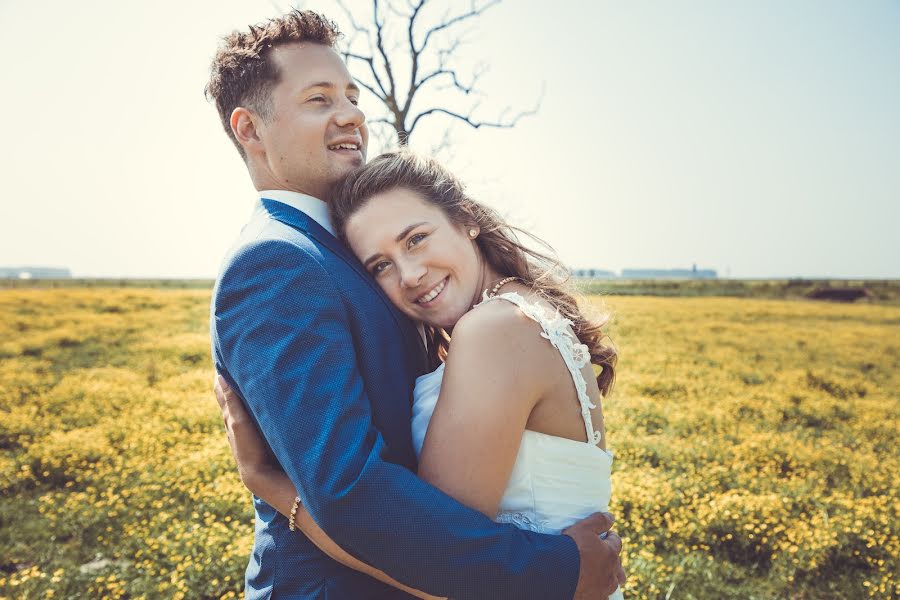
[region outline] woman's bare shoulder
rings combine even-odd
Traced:
[[[451,346],[457,338],[467,341],[471,339],[482,340],[487,337],[495,337],[499,335],[506,338],[529,333],[533,333],[535,329],[540,330],[540,326],[522,312],[516,304],[500,299],[480,303],[462,316],[455,326],[451,338]]]
[[[452,332],[449,354],[451,360],[455,351],[457,355],[464,353],[470,358],[476,356],[488,362],[494,371],[504,369],[514,371],[520,376],[524,373],[541,375],[549,354],[552,358],[554,350],[540,334],[542,330],[540,325],[523,313],[517,304],[501,299],[481,303],[465,314],[457,323]]]

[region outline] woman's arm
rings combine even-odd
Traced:
[[[333,559],[348,567],[366,574],[378,580],[419,598],[437,600],[439,598],[400,583],[385,573],[357,559],[340,548],[314,521],[307,511],[300,505],[295,516],[295,524],[318,548]],[[269,469],[256,472],[243,481],[249,490],[268,503],[284,516],[289,517],[296,495],[293,484],[282,470]]]
[[[511,474],[531,411],[543,395],[548,379],[546,375],[547,365],[552,363],[554,349],[544,342],[534,322],[506,302],[488,303],[464,315],[454,328],[439,399],[427,431],[419,464],[419,476],[461,502],[494,518]]]
[[[296,497],[296,491],[293,484],[268,451],[260,435],[237,394],[230,388],[222,377],[218,375],[215,387],[216,398],[222,411],[229,443],[243,483],[251,492],[269,504],[285,517],[289,517]],[[414,596],[428,600],[441,600],[437,597],[402,584],[383,572],[353,557],[338,546],[315,522],[301,505],[295,513],[295,524],[319,549],[336,561]]]

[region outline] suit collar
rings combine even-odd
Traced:
[[[425,350],[422,338],[405,316],[401,316],[397,308],[390,302],[381,289],[364,268],[356,257],[336,238],[311,217],[303,212],[282,202],[267,198],[259,198],[263,209],[273,218],[305,233],[337,255],[356,271],[367,284],[371,286],[378,296],[386,304],[398,327],[412,331],[413,336],[424,354]]]
[[[280,201],[267,198],[260,198],[263,208],[273,218],[306,233],[340,257],[369,281],[372,280],[359,262],[341,242],[308,214],[295,207]]]
[[[336,236],[336,232],[332,224],[327,203],[310,195],[286,190],[261,190],[259,194],[260,199],[274,200],[292,207],[304,213],[306,216],[311,218],[331,234]]]

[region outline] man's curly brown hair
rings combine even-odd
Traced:
[[[250,109],[266,120],[270,119],[272,110],[271,92],[280,80],[280,72],[270,59],[272,49],[285,44],[300,42],[312,42],[333,48],[341,34],[334,22],[313,11],[294,9],[287,14],[256,25],[250,25],[248,31],[236,30],[224,37],[211,64],[210,78],[205,89],[207,100],[214,100],[224,129],[242,156],[246,159],[245,151],[236,138],[230,126],[231,115],[235,108],[242,106]]]

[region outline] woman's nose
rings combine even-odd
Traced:
[[[413,288],[417,287],[428,270],[421,263],[415,262],[408,262],[398,266],[400,270],[400,279],[401,287],[406,288]]]

